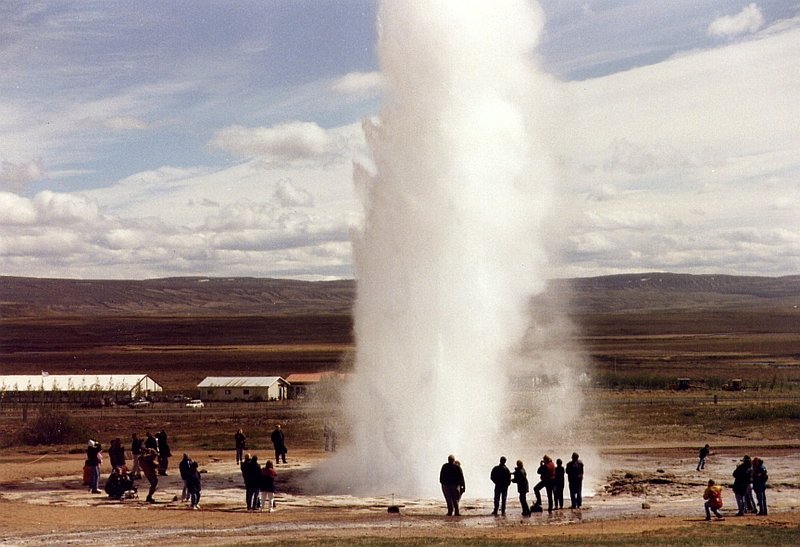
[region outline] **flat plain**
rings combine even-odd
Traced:
[[[304,491],[304,476],[330,455],[322,450],[320,426],[337,402],[336,393],[324,393],[313,400],[266,403],[210,404],[199,413],[170,402],[159,402],[151,409],[59,407],[102,440],[160,426],[179,433],[174,443],[200,461],[208,473],[208,493],[202,511],[193,513],[167,495],[178,491],[171,477],[162,485],[165,502],[152,508],[134,500],[125,506],[89,495],[80,485],[80,444],[25,446],[15,441],[25,425],[20,404],[0,404],[0,533],[6,544],[94,543],[108,540],[123,545],[155,540],[170,544],[301,544],[324,540],[335,544],[525,544],[535,539],[550,544],[796,544],[800,487],[800,278],[753,278],[651,274],[557,281],[530,303],[533,321],[563,320],[570,325],[569,343],[584,360],[589,381],[583,388],[587,429],[606,465],[586,510],[533,519],[510,518],[499,522],[487,517],[491,494],[466,499],[465,517],[455,521],[441,517],[441,500],[404,500],[401,515],[388,515],[385,508],[395,500],[312,496]],[[3,374],[143,372],[152,376],[170,393],[192,394],[195,384],[208,375],[276,375],[327,370],[349,371],[354,345],[350,309],[356,291],[353,282],[322,284],[268,280],[175,279],[134,282],[0,278],[0,362]],[[283,497],[276,514],[252,514],[242,510],[240,482],[228,446],[237,425],[253,432],[253,449],[266,451],[269,426],[277,421],[290,425],[294,460],[283,470]],[[732,517],[733,498],[728,490],[725,522],[702,521],[701,487],[710,475],[727,481],[733,466],[744,453],[763,456],[770,466],[770,517]],[[697,448],[710,441],[715,451],[708,474],[694,473]],[[674,390],[677,378],[690,378],[689,390]],[[742,392],[725,389],[734,378],[744,381]]]

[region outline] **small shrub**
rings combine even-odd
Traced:
[[[32,445],[43,445],[66,444],[83,442],[90,437],[91,433],[87,427],[65,413],[49,409],[42,409],[33,421],[19,433],[20,440],[23,444]]]

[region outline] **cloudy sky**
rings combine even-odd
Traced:
[[[369,162],[360,122],[379,113],[383,94],[377,56],[376,1],[368,0],[136,1],[4,1],[0,12],[0,275],[89,278],[145,278],[187,275],[281,277],[320,279],[352,277],[350,232],[360,224],[362,212],[352,182],[353,161]],[[536,54],[539,67],[557,81],[551,125],[557,128],[548,144],[559,172],[551,249],[556,276],[584,276],[646,271],[778,275],[800,273],[800,0],[674,0],[542,0],[546,21]]]

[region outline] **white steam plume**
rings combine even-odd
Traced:
[[[534,69],[532,51],[543,24],[542,12],[525,0],[499,2],[440,0],[421,2],[384,1],[380,9],[380,59],[388,97],[378,120],[364,124],[373,155],[374,174],[358,168],[356,178],[365,204],[365,226],[354,242],[358,290],[355,312],[356,357],[354,378],[344,395],[352,445],[335,460],[329,479],[353,493],[423,496],[438,494],[438,469],[451,452],[462,461],[467,479],[486,475],[502,449],[511,447],[509,377],[523,367],[519,356],[530,325],[529,297],[544,288],[546,266],[540,227],[551,204],[553,178],[545,150],[543,120],[551,90],[550,80]]]

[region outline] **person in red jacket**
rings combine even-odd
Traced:
[[[548,455],[544,455],[537,472],[540,476],[540,480],[534,488],[534,492],[536,497],[536,501],[534,507],[541,509],[541,498],[540,489],[545,488],[548,500],[548,512],[552,512],[553,508],[553,490],[556,476],[555,465],[552,460]]]

